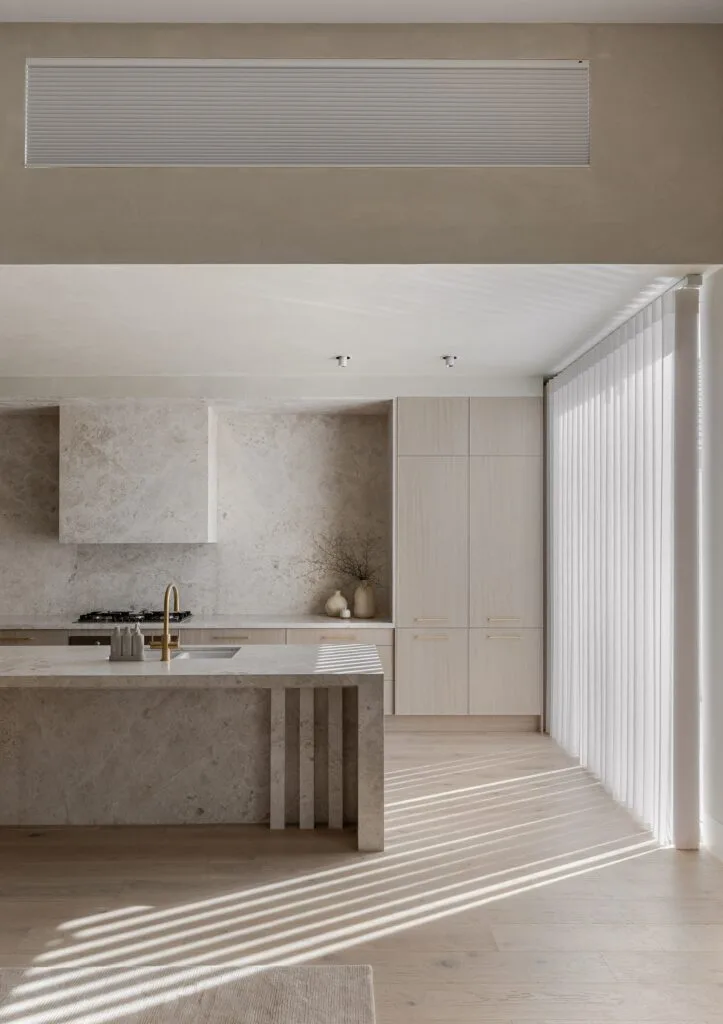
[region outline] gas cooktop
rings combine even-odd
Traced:
[[[127,610],[113,611],[96,610],[79,615],[77,622],[82,623],[96,623],[100,624],[109,623],[154,623],[163,621],[163,612],[151,610],[131,611]],[[176,623],[190,618],[192,614],[190,611],[170,612],[170,621]]]

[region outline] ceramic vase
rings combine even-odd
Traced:
[[[340,590],[336,590],[327,600],[325,606],[326,615],[333,617],[339,617],[343,611],[347,610],[348,606],[347,600],[342,594]]]
[[[355,590],[353,601],[353,613],[355,618],[368,619],[373,618],[375,614],[375,598],[373,586],[367,581],[361,581]]]

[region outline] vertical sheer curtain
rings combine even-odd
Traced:
[[[673,476],[675,294],[667,292],[548,384],[548,512],[549,602],[548,721],[552,737],[601,779],[606,788],[665,843],[672,839],[673,619]]]

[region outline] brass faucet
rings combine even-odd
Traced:
[[[171,593],[174,593],[174,612],[180,612],[180,600],[179,589],[175,583],[169,583],[165,590],[163,612],[163,625],[161,662],[170,662],[171,658],[171,648],[180,648],[180,629],[175,642],[172,638],[170,632],[170,605]]]

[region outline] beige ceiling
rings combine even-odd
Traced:
[[[352,355],[349,374],[380,377],[445,375],[443,354],[459,356],[455,375],[540,375],[556,370],[566,359],[681,275],[685,268],[665,266],[359,265],[89,265],[0,266],[0,377],[140,376],[147,375],[304,377],[338,373],[335,354]]]
[[[0,21],[196,22],[415,23],[438,22],[723,22],[723,3],[719,0],[0,0]]]

